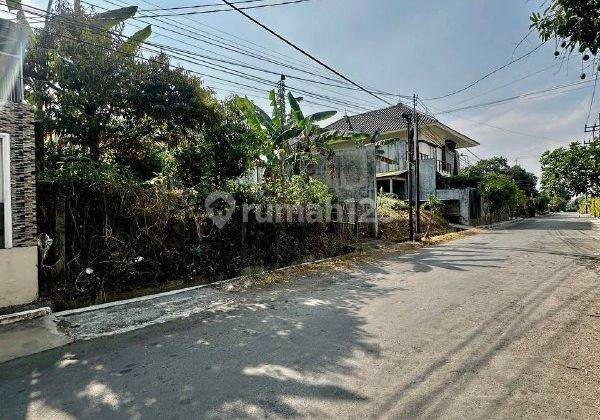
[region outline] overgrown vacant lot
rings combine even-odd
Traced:
[[[5,398],[0,410],[1,417],[22,416],[168,416],[175,406],[182,416],[228,418],[309,416],[314,417],[483,417],[594,418],[600,410],[597,394],[600,383],[599,265],[598,260],[600,228],[597,222],[574,215],[557,215],[407,253],[390,253],[337,270],[311,272],[300,278],[285,278],[270,287],[232,292],[233,303],[211,313],[118,336],[77,344],[2,365],[0,391]]]

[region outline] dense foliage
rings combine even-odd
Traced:
[[[531,27],[538,30],[541,40],[546,41],[554,37],[561,43],[561,47],[568,52],[576,50],[583,54],[584,61],[589,58],[588,52],[596,56],[600,49],[600,0],[551,0],[542,13],[533,13],[531,17]]]
[[[106,164],[113,167],[113,173],[126,173],[141,182],[163,183],[172,187],[192,188],[205,195],[212,190],[221,188],[230,180],[241,176],[252,161],[257,159],[259,141],[234,101],[220,102],[195,74],[172,65],[164,53],[142,59],[139,54],[141,43],[152,32],[149,27],[129,37],[123,35],[127,20],[137,12],[136,6],[98,14],[79,5],[71,6],[65,1],[58,1],[44,28],[34,31],[27,53],[24,74],[28,100],[36,106],[36,150],[39,169],[45,169],[41,176],[51,180],[54,173],[82,172],[87,167],[91,175],[107,172]],[[67,167],[73,164],[77,166],[72,170]]]
[[[337,232],[327,223],[278,223],[259,223],[253,218],[242,224],[242,212],[238,209],[223,229],[215,229],[212,223],[201,210],[194,206],[195,198],[192,191],[161,188],[149,188],[138,183],[91,183],[86,180],[80,183],[73,180],[71,184],[42,182],[39,186],[40,207],[39,218],[40,233],[48,235],[54,241],[51,247],[43,248],[40,269],[41,296],[52,300],[59,307],[76,306],[118,298],[150,288],[175,287],[204,283],[240,275],[248,268],[261,269],[283,266],[295,262],[333,256],[347,251],[353,237],[352,229],[341,227]]]
[[[487,204],[491,213],[497,214],[508,213],[521,208],[525,205],[526,199],[525,194],[518,186],[515,181],[502,174],[487,174],[482,179],[478,188],[483,198]]]
[[[547,191],[549,195],[556,195],[566,200],[576,196],[590,194],[594,196],[600,196],[600,142],[594,142],[589,145],[584,145],[574,142],[567,147],[561,147],[543,154],[540,160],[542,172],[541,183],[543,190]]]
[[[486,206],[489,213],[497,215],[513,213],[522,211],[530,215],[535,213],[536,207],[539,209],[537,198],[539,194],[536,188],[537,177],[518,165],[510,166],[506,158],[502,157],[494,157],[489,159],[484,159],[471,166],[464,168],[458,175],[442,179],[441,183],[449,187],[461,188],[466,187],[477,188],[486,202]]]

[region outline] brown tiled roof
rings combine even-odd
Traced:
[[[354,131],[372,134],[378,131],[383,133],[402,130],[407,128],[407,123],[406,119],[402,117],[402,113],[412,114],[413,109],[401,104],[352,116],[345,117],[333,123],[325,128],[329,130]],[[433,124],[439,121],[432,116],[417,111],[420,124]]]

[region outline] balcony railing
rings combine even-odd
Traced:
[[[437,160],[437,168],[438,172],[451,173],[452,173],[452,164],[448,162],[444,162],[441,160]]]

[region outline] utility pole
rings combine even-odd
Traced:
[[[415,192],[416,214],[416,234],[420,236],[421,232],[420,213],[420,158],[419,135],[419,118],[417,112],[417,97],[416,93],[413,97],[413,125],[414,129],[413,134],[413,140],[415,151],[416,160],[415,167]]]
[[[588,142],[584,140],[584,145],[586,145],[590,144],[590,143],[600,139],[600,113],[599,112],[598,122],[599,120],[598,124],[595,124],[591,126],[585,125],[585,133],[592,133],[592,138],[591,142]],[[596,136],[596,131],[597,133],[598,131],[599,135],[597,138]]]
[[[409,239],[411,242],[414,241],[414,233],[413,210],[413,172],[412,174],[413,166],[412,164],[413,160],[413,137],[411,132],[412,124],[412,115],[403,112],[402,117],[406,120],[407,126],[407,151],[406,155],[407,165],[407,177],[409,214]]]
[[[282,125],[284,125],[286,121],[286,88],[285,83],[286,77],[282,73],[280,81],[277,84],[277,105],[280,111],[282,120]]]

